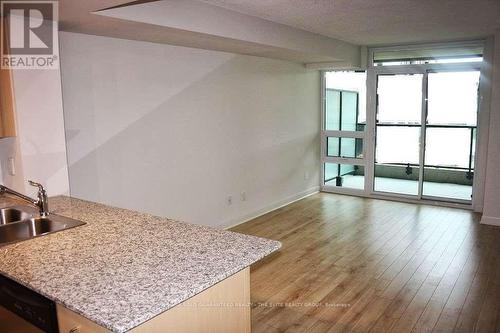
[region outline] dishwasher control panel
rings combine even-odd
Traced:
[[[0,274],[0,305],[47,333],[58,333],[57,317],[56,306],[54,302],[24,286]]]

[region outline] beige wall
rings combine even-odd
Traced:
[[[320,81],[318,71],[308,71],[301,65],[283,61],[188,48],[70,33],[61,33],[61,47],[63,94],[71,192],[73,196],[175,218],[189,222],[218,226],[226,226],[241,221],[317,190],[319,182],[319,115]],[[232,204],[228,205],[228,196],[232,196]]]
[[[497,31],[495,37],[493,61],[493,65],[491,105],[489,129],[488,152],[486,172],[484,203],[483,217],[481,223],[500,225],[500,129],[500,41],[500,31]]]

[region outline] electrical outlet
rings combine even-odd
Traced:
[[[240,196],[241,201],[246,201],[247,198],[246,193],[247,192],[242,192],[241,191]]]
[[[232,196],[228,196],[227,199],[227,203],[228,205],[232,205]]]

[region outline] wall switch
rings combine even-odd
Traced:
[[[304,180],[308,180],[309,178],[309,173],[310,172],[306,171],[304,173]]]
[[[246,192],[242,192],[241,191],[240,196],[241,201],[246,201]]]
[[[9,157],[8,162],[9,162],[8,165],[9,173],[11,176],[15,176],[16,172],[15,164],[15,160],[14,157]]]
[[[227,203],[228,205],[232,205],[232,196],[228,196],[227,199]]]

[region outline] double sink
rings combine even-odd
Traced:
[[[56,232],[64,230],[85,224],[86,223],[54,214],[41,216],[38,210],[29,206],[20,205],[0,209],[0,246]]]

